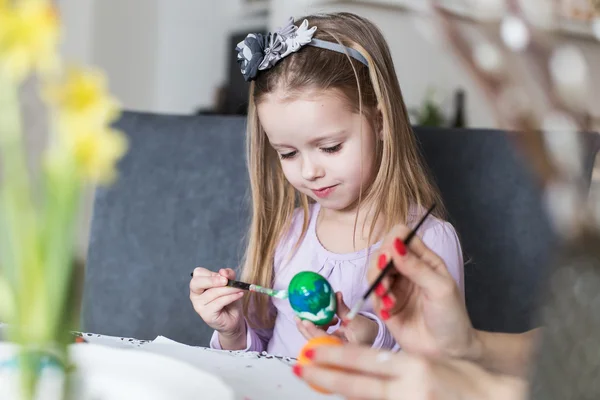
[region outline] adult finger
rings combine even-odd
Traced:
[[[446,289],[449,284],[453,282],[452,278],[448,273],[444,274],[440,274],[437,270],[431,268],[429,264],[410,252],[403,255],[396,252],[392,255],[395,267],[403,277],[409,280],[429,294],[436,294]]]
[[[389,400],[394,399],[393,392],[392,381],[387,378],[376,377],[350,370],[336,370],[325,367],[310,365],[303,367],[296,367],[296,371],[305,380],[309,383],[331,392],[339,394],[345,397],[351,397],[356,399],[369,400]]]
[[[313,363],[319,366],[325,366],[351,370],[362,373],[366,373],[390,378],[399,374],[402,369],[408,365],[410,361],[408,356],[402,353],[393,353],[389,351],[371,348],[358,345],[332,346],[323,345],[315,347],[311,356]]]
[[[439,272],[447,272],[447,268],[442,258],[428,247],[419,236],[415,235],[411,241],[408,245],[409,250],[427,264],[434,269]]]

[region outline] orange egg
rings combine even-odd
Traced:
[[[339,346],[343,345],[343,341],[337,337],[333,336],[320,336],[311,339],[307,342],[301,350],[297,358],[298,364],[302,366],[309,365],[312,361],[304,355],[307,350],[315,348],[321,346]],[[314,385],[310,385],[315,391],[325,394],[331,394],[331,392],[325,390],[319,387]]]

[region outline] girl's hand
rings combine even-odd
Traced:
[[[347,342],[371,346],[377,336],[379,329],[377,322],[359,314],[346,326],[341,326],[331,334]],[[343,300],[343,296],[341,292],[336,292],[337,302],[337,317],[334,317],[331,323],[325,326],[316,326],[311,322],[306,320],[302,321],[296,316],[297,328],[308,341],[314,337],[328,335],[327,330],[330,326],[336,325],[340,318],[343,320],[350,310]]]
[[[230,347],[225,343],[232,342],[239,343],[242,339],[245,343],[246,329],[240,300],[244,294],[242,290],[225,286],[229,279],[235,279],[235,272],[231,269],[222,269],[217,273],[199,267],[194,270],[190,285],[190,299],[195,310],[206,323],[213,329],[219,332],[219,339],[223,348]],[[238,344],[232,347],[240,347]]]
[[[398,225],[385,238],[379,252],[367,274],[370,281],[374,281],[391,257],[396,268],[382,280],[381,286],[377,288],[373,297],[374,308],[378,311],[400,347],[406,351],[432,357],[452,357],[476,360],[481,354],[481,344],[468,316],[463,298],[460,291],[441,258],[427,247],[417,235],[413,238],[407,250],[402,241],[410,232],[406,226]]]
[[[467,361],[447,359],[443,360],[411,355],[405,352],[395,353],[351,345],[344,346],[322,346],[306,351],[305,356],[313,361],[308,365],[302,366],[295,364],[294,373],[313,385],[334,393],[351,398],[361,399],[384,400],[409,399],[414,400],[445,399],[465,400],[476,399],[480,400],[503,399],[526,399],[527,385],[525,380],[490,373],[476,364]]]

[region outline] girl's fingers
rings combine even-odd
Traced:
[[[192,277],[203,276],[215,276],[219,275],[217,273],[212,271],[205,268],[200,267],[196,267],[193,271],[192,273]]]
[[[331,322],[325,325],[317,326],[317,328],[322,330],[326,331],[330,328],[329,327],[336,325],[339,321],[339,318],[336,316],[335,315]]]
[[[219,275],[226,277],[229,280],[235,280],[236,274],[234,270],[230,268],[225,268],[227,269],[223,269],[219,270]]]
[[[315,337],[321,336],[325,336],[328,334],[324,330],[320,329],[310,321],[302,320],[296,316],[295,319],[297,328],[304,337],[309,340]]]
[[[239,299],[243,297],[244,293],[243,291],[236,292],[220,296],[214,299],[210,302],[205,305],[210,307],[216,311],[221,310],[232,303]]]
[[[297,317],[295,317],[296,326],[298,330],[306,340],[310,340],[312,338],[307,331],[305,326],[302,324],[302,320],[301,320]]]
[[[206,291],[200,296],[201,302],[206,306],[213,303],[221,297],[239,293],[244,293],[240,289],[228,287],[218,287],[216,288],[212,288]]]
[[[208,289],[218,287],[224,287],[227,283],[227,278],[226,278],[217,274],[215,276],[207,275],[202,275],[196,276],[190,280],[190,291],[194,294],[199,295],[204,293]]]

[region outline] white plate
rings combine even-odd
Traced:
[[[183,362],[165,356],[132,349],[118,349],[88,343],[70,346],[72,361],[76,366],[77,398],[83,400],[101,399],[106,400],[136,399],[151,400],[170,400],[175,399],[188,400],[234,400],[234,392],[217,377]],[[5,367],[0,370],[0,398],[9,400],[16,389],[13,384],[16,380],[14,372]],[[58,384],[58,376],[50,371],[45,377],[43,384],[44,390],[40,389],[39,400],[53,399],[52,388]],[[0,343],[0,364],[14,355],[15,345]]]

